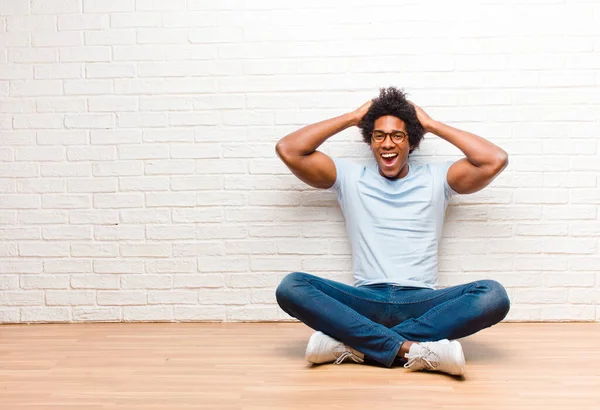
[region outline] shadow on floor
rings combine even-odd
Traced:
[[[306,348],[308,341],[308,339],[304,340],[298,340],[277,348],[277,354],[283,355],[292,358],[303,358],[305,354]]]
[[[499,348],[495,345],[488,344],[484,341],[467,338],[463,339],[460,339],[467,362],[494,362],[508,358],[508,351]],[[278,347],[276,354],[292,358],[303,358],[305,353],[306,347],[308,340],[299,339],[294,341],[291,343]],[[368,360],[366,364],[378,366],[378,364]]]
[[[495,345],[491,345],[481,341],[480,341],[467,338],[459,340],[462,345],[466,362],[496,362],[508,358],[508,351],[499,348]]]

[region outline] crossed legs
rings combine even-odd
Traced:
[[[314,329],[322,332],[342,342],[387,367],[391,367],[397,356],[404,357],[412,342],[423,342],[464,337],[500,322],[508,314],[510,303],[505,290],[497,281],[483,280],[439,290],[399,287],[384,284],[378,285],[355,287],[301,272],[295,272],[287,275],[276,289],[276,296],[279,306],[287,313]]]

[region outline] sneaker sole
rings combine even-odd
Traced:
[[[317,362],[309,360],[309,357],[312,353],[316,347],[315,345],[317,342],[317,340],[322,332],[317,331],[311,336],[307,345],[306,351],[305,354],[305,360],[311,363],[315,364],[319,364],[321,363]]]
[[[457,376],[464,376],[466,369],[466,362],[464,356],[463,350],[461,344],[456,340],[449,343],[452,345],[452,353],[455,360],[457,364],[457,371],[450,373]]]

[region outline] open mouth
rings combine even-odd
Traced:
[[[384,164],[387,166],[392,166],[398,158],[398,154],[396,153],[382,153],[381,156],[382,159]]]

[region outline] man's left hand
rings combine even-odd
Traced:
[[[435,122],[423,109],[415,104],[411,101],[407,101],[416,109],[417,118],[426,132],[431,132],[432,126]]]

